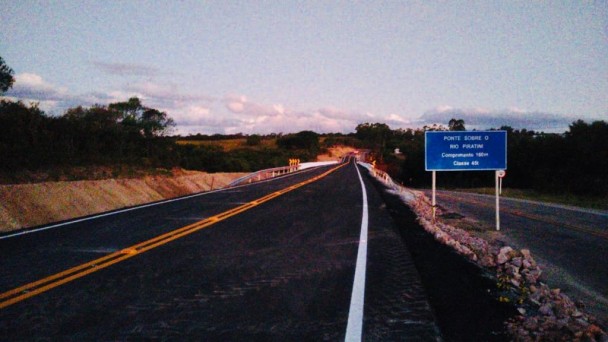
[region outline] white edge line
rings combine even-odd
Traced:
[[[225,189],[219,189],[186,196],[147,204],[140,205],[133,207],[122,209],[86,217],[56,224],[35,229],[28,230],[0,237],[0,240],[9,238],[38,232],[63,226],[86,221],[122,213],[135,210],[167,203],[183,200],[208,194],[226,190],[233,189],[234,188],[227,188]]]
[[[356,266],[350,305],[345,341],[362,341],[364,302],[366,271],[368,228],[368,210],[367,195],[364,183],[360,172],[356,164],[355,165],[361,185],[363,206],[360,238],[358,250]]]
[[[290,176],[295,174],[282,175],[282,176],[264,180],[248,184],[202,192],[196,194],[170,199],[160,201],[152,203],[144,204],[132,207],[99,214],[78,219],[68,221],[39,228],[27,230],[7,235],[0,236],[0,240],[6,239],[29,234],[35,233],[68,225],[100,218],[149,207],[168,203],[192,198],[218,192],[231,190],[256,184],[259,184],[276,180]],[[314,170],[314,168],[310,168],[302,172],[308,172]]]

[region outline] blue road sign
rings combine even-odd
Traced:
[[[493,170],[506,170],[507,166],[507,156],[506,131],[429,131],[425,133],[425,169],[428,171],[470,171]]]

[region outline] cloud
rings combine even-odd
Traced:
[[[322,108],[318,109],[318,113],[326,118],[333,119],[341,119],[343,120],[354,119],[354,116],[346,111],[342,110],[332,107],[328,107],[326,108]],[[355,116],[359,116],[357,113]]]
[[[224,115],[233,118],[232,124],[225,127],[225,133],[258,133],[262,134],[273,133],[289,133],[307,130],[313,130],[317,132],[352,132],[361,118],[369,118],[370,115],[346,111],[331,107],[326,107],[310,111],[302,111],[289,108],[282,104],[267,104],[250,101],[246,96],[230,94],[222,99]],[[213,113],[219,114],[223,111],[216,108]]]
[[[242,95],[236,95],[232,94],[224,97],[223,102],[226,108],[229,111],[234,114],[241,114],[245,116],[251,116],[255,117],[262,116],[273,116],[285,114],[285,107],[281,104],[274,104],[270,105],[257,103],[248,101],[246,96]]]
[[[515,107],[503,110],[489,110],[484,108],[464,109],[459,109],[448,106],[439,106],[423,114],[417,122],[421,124],[440,124],[447,125],[452,118],[457,119],[461,119],[465,121],[465,126],[469,129],[481,129],[498,128],[502,126],[510,126],[516,129],[523,129],[536,130],[548,132],[562,132],[566,131],[575,118],[567,116],[552,113],[533,111],[528,111]]]
[[[221,97],[216,97],[205,94],[196,94],[185,92],[175,83],[149,81],[134,83],[129,83],[117,88],[80,94],[74,94],[67,89],[48,82],[39,75],[30,73],[16,75],[15,87],[6,94],[9,98],[26,102],[39,102],[41,109],[51,114],[62,115],[67,109],[79,106],[87,107],[96,104],[105,105],[126,100],[131,97],[139,97],[145,106],[155,108],[165,112],[175,121],[177,126],[175,132],[179,134],[202,133],[206,134],[221,133],[291,133],[306,130],[311,130],[321,133],[334,132],[351,133],[360,122],[386,122],[393,128],[399,128],[408,125],[408,121],[398,114],[392,114],[385,116],[327,106],[311,110],[302,110],[291,108],[280,103],[262,103],[250,100],[247,96],[240,94],[231,94]]]
[[[397,114],[392,114],[388,115],[385,121],[385,123],[392,127],[392,126],[396,126],[401,127],[410,126],[412,122],[410,120],[406,119],[401,116]]]
[[[103,72],[111,75],[130,76],[146,76],[151,77],[160,74],[160,71],[156,68],[151,67],[142,65],[123,63],[111,63],[105,62],[95,61],[91,63]]]
[[[346,110],[341,109],[333,107],[323,107],[325,108],[320,108],[317,112],[323,116],[330,119],[342,120],[353,121],[360,123],[369,121],[373,121],[378,119],[375,114],[369,113],[364,113],[356,111]]]
[[[191,94],[182,92],[176,84],[168,83],[160,83],[149,81],[125,86],[123,90],[119,91],[123,94],[121,101],[134,96],[138,97],[150,107],[164,107],[176,109],[183,108],[193,105],[198,105],[203,104],[208,107],[216,99],[208,95]]]
[[[182,93],[176,85],[169,83],[142,82],[125,86],[121,89],[110,90],[105,92],[99,91],[80,94],[71,93],[67,88],[58,86],[44,80],[42,76],[32,73],[15,74],[15,84],[6,94],[6,98],[22,101],[26,103],[37,102],[40,108],[48,113],[60,115],[67,109],[79,106],[91,106],[95,104],[104,105],[115,102],[124,101],[131,97],[140,97],[146,106],[164,110],[168,112],[179,112],[183,109],[186,116],[191,115],[188,108],[198,106],[207,108],[214,99],[210,96]]]
[[[54,100],[60,100],[68,96],[67,90],[44,81],[42,77],[33,73],[23,73],[15,75],[15,82],[12,88],[7,93],[7,95],[19,98],[31,99],[35,99],[39,101]]]
[[[254,116],[247,119],[241,120],[240,125],[227,128],[227,133],[236,133],[240,132],[265,134],[272,133],[291,133],[306,130],[312,130],[320,133],[329,132],[351,132],[355,127],[352,122],[342,121],[325,117],[316,111],[312,113],[287,111],[286,113],[274,115],[266,115]]]
[[[225,105],[228,110],[234,113],[241,113],[244,111],[245,107],[245,103],[247,102],[247,98],[243,95],[236,95],[233,94],[225,96],[224,100],[223,100]]]
[[[67,88],[58,86],[44,80],[41,76],[34,73],[21,73],[14,76],[15,82],[12,88],[7,91],[4,97],[14,101],[18,100],[27,104],[32,103],[37,103],[39,108],[50,113],[63,112],[65,109],[83,104],[84,98],[80,98],[72,95],[68,92]],[[91,98],[95,96],[91,94],[86,98]]]

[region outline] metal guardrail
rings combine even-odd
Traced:
[[[290,173],[298,171],[301,169],[300,159],[290,159],[290,163],[293,161],[292,165],[266,169],[254,172],[243,177],[237,179],[228,184],[228,187],[238,186],[239,185],[248,184],[259,181],[276,177]],[[340,161],[341,164],[346,161],[346,157],[343,157]]]
[[[227,186],[231,187],[246,184],[248,184],[259,181],[272,178],[289,173],[294,172],[299,170],[299,165],[293,165],[291,166],[286,166],[260,170],[237,179],[232,182]]]
[[[290,173],[298,171],[301,169],[300,159],[290,159],[291,165],[266,169],[254,172],[245,176],[239,178],[231,182],[227,187],[232,187],[245,184],[248,184],[259,181],[276,177]],[[338,163],[342,163],[346,162],[352,155],[348,155],[342,157]]]
[[[366,163],[360,163],[358,164],[362,165],[368,169],[371,175],[377,179],[382,182],[388,187],[402,194],[408,192],[417,199],[420,195],[420,194],[396,182],[385,172],[374,167],[370,164]]]

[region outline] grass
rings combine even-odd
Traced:
[[[176,144],[185,145],[208,146],[220,146],[226,152],[242,148],[258,149],[267,148],[276,148],[276,139],[262,139],[259,145],[253,146],[247,145],[246,138],[236,138],[238,139],[215,140],[204,141],[194,140],[178,140]]]
[[[505,197],[530,200],[575,206],[586,208],[608,210],[608,197],[592,197],[578,196],[570,194],[550,194],[542,193],[532,190],[518,189],[502,188],[502,196]],[[495,195],[495,188],[490,188],[457,189],[450,189],[450,190],[492,195]]]
[[[91,180],[130,178],[138,178],[146,176],[171,176],[174,172],[168,169],[148,167],[139,165],[117,164],[111,165],[68,166],[56,167],[49,167],[39,170],[23,170],[19,172],[0,172],[0,185],[11,184],[21,184],[47,182],[68,181]]]

